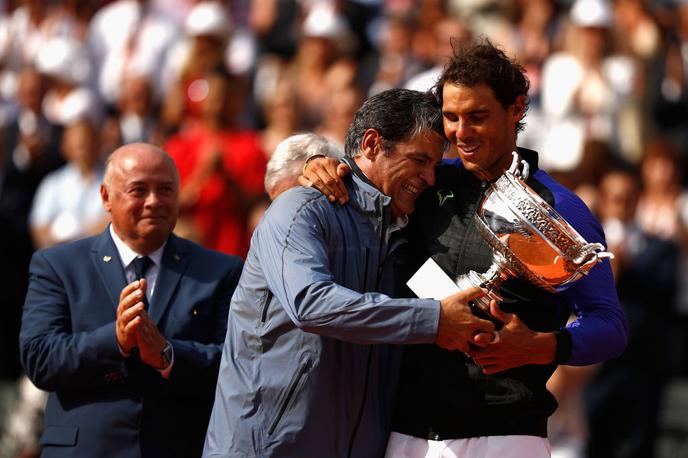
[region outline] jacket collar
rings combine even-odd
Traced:
[[[157,325],[167,309],[181,277],[188,266],[190,260],[188,243],[173,234],[169,237],[163,252],[154,295],[151,301],[151,320]],[[98,273],[106,288],[114,309],[118,306],[120,293],[127,283],[119,254],[108,228],[95,239],[92,250],[92,260]]]
[[[172,234],[169,238],[165,247],[163,254],[154,295],[152,299],[151,318],[153,322],[159,323],[165,312],[169,306],[181,278],[188,266],[190,261],[189,245],[186,241]]]
[[[518,154],[527,162],[531,170],[531,174],[535,172],[538,168],[538,164],[539,158],[538,153],[532,150],[524,148],[518,147],[517,150]]]
[[[352,158],[346,158],[341,160],[350,167],[352,172],[349,179],[351,183],[349,187],[350,189],[349,203],[355,207],[365,212],[369,212],[382,213],[383,209],[389,207],[391,201],[390,197],[383,194],[367,177]]]

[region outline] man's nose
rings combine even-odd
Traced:
[[[433,186],[435,182],[436,178],[435,172],[435,168],[433,165],[432,167],[425,168],[421,174],[421,179],[424,180],[428,187]]]
[[[465,119],[460,119],[454,123],[455,134],[457,139],[462,139],[468,137],[471,133],[471,128]]]
[[[148,193],[146,197],[145,204],[147,206],[153,206],[157,205],[160,201],[160,199],[156,191],[154,190],[153,190]]]

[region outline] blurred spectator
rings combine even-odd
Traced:
[[[257,39],[260,53],[266,55],[274,55],[289,59],[295,54],[300,38],[298,24],[301,13],[298,0],[250,0],[249,24]]]
[[[404,86],[409,89],[424,91],[431,89],[437,81],[446,62],[453,54],[453,46],[471,39],[471,31],[464,23],[457,19],[452,17],[445,17],[438,20],[433,29],[433,46],[434,52],[432,68],[428,69],[410,77],[406,82]]]
[[[688,193],[681,187],[682,174],[681,159],[672,143],[664,140],[658,140],[648,144],[645,149],[640,168],[642,183],[642,192],[639,198],[637,216],[640,226],[644,232],[662,239],[671,240],[684,246],[688,239],[687,225],[688,221]]]
[[[646,0],[615,0],[613,3],[617,25],[615,32],[617,34],[616,41],[619,45],[626,48],[629,53],[644,64],[651,63],[661,50],[662,40],[661,32],[657,20],[652,16]]]
[[[688,123],[688,51],[688,2],[678,1],[674,10],[670,11],[673,22],[672,27],[666,30],[667,39],[662,53],[654,64],[654,73],[652,73],[648,97],[653,117],[660,134],[675,143],[681,154],[685,159],[688,154],[688,131],[685,127]]]
[[[410,15],[389,15],[384,18],[380,35],[380,40],[378,44],[378,56],[377,71],[368,93],[369,97],[390,88],[402,87],[408,79],[425,69],[415,58],[411,52],[411,44],[415,28],[415,23]]]
[[[585,139],[595,139],[609,142],[613,148],[625,157],[635,157],[639,156],[640,128],[639,123],[628,126],[620,122],[625,110],[635,110],[633,89],[637,71],[634,61],[629,57],[615,53],[610,42],[610,32],[614,20],[613,11],[606,0],[576,0],[572,5],[569,17],[571,23],[564,50],[550,55],[544,63],[541,90],[542,94],[543,124],[534,127],[546,132],[540,151],[543,167],[551,169],[572,170],[579,164]]]
[[[176,163],[181,177],[180,202],[180,222],[198,233],[204,246],[231,254],[246,256],[250,236],[246,227],[246,218],[252,207],[263,193],[263,182],[266,161],[264,153],[261,149],[257,132],[249,130],[241,130],[236,126],[234,108],[231,101],[234,96],[232,76],[222,71],[215,71],[203,77],[208,86],[206,95],[201,104],[201,117],[198,121],[187,124],[183,130],[169,139],[165,147]]]
[[[515,55],[525,68],[531,84],[530,89],[531,103],[539,107],[540,103],[542,71],[543,65],[552,50],[552,44],[555,38],[556,29],[555,12],[555,0],[519,0],[517,3],[519,7],[513,34],[513,47]]]
[[[42,108],[43,113],[51,123],[62,126],[70,124],[78,119],[87,118],[95,125],[100,125],[103,115],[99,97],[88,86],[92,70],[89,56],[83,44],[75,39],[58,37],[50,40],[41,48],[36,59],[37,69],[43,74],[47,81],[47,89]]]
[[[7,16],[0,19],[0,55],[2,59],[2,71],[0,75],[0,91],[5,98],[10,98],[14,97],[18,84],[18,75],[25,66],[35,64],[35,59],[40,51],[53,35],[50,29],[48,18],[53,5],[37,0],[24,0],[19,2],[17,7]]]
[[[185,20],[184,27],[185,36],[174,45],[167,56],[163,72],[163,83],[164,93],[177,92],[171,98],[184,104],[177,109],[177,115],[181,118],[168,123],[180,125],[186,116],[199,117],[200,105],[205,85],[201,76],[216,68],[223,68],[234,76],[233,84],[240,86],[235,89],[234,103],[244,111],[246,106],[250,102],[249,93],[249,73],[255,62],[255,50],[250,38],[235,29],[226,6],[218,1],[202,1],[193,6]]]
[[[100,233],[106,226],[108,219],[100,201],[100,185],[102,180],[103,164],[94,127],[86,120],[77,120],[65,127],[61,150],[67,163],[59,169],[47,175],[41,182],[36,193],[30,216],[30,225],[35,248],[40,249]]]
[[[618,358],[605,362],[587,387],[585,393],[589,430],[588,457],[595,458],[637,457],[641,458],[654,456],[654,446],[657,435],[657,423],[662,391],[667,382],[670,366],[670,356],[674,350],[670,344],[674,300],[680,252],[675,241],[660,238],[643,230],[636,222],[636,207],[639,196],[639,180],[633,170],[618,169],[608,172],[600,183],[599,215],[606,233],[609,250],[615,254],[613,265],[619,298],[626,311],[629,322],[629,342],[626,352]]]
[[[161,144],[164,140],[160,138],[163,134],[159,129],[157,108],[154,103],[151,84],[147,75],[139,75],[129,74],[123,80],[122,87],[116,105],[105,121],[100,138],[100,148],[101,154],[107,155],[123,144],[138,142]]]
[[[296,54],[289,65],[288,76],[293,82],[301,115],[302,127],[307,130],[313,129],[322,119],[324,102],[330,89],[327,83],[328,69],[340,58],[349,33],[345,20],[333,7],[325,3],[319,3],[307,13],[302,26],[302,34]]]
[[[47,86],[46,79],[34,68],[29,66],[24,68],[19,75],[19,84],[16,95],[17,113],[15,119],[5,129],[5,141],[8,148],[9,159],[19,169],[23,171],[34,170],[39,180],[46,173],[62,164],[63,160],[59,153],[59,139],[61,128],[50,122],[43,113],[43,107]]]
[[[281,141],[296,132],[300,130],[299,112],[297,99],[291,83],[286,77],[275,75],[273,84],[270,84],[270,88],[266,87],[262,99],[259,99],[264,127],[260,132],[260,144],[262,149],[266,154],[270,155]]]
[[[364,95],[356,84],[356,76],[358,69],[356,61],[343,58],[334,63],[327,72],[326,83],[328,90],[323,101],[323,112],[321,122],[314,128],[315,132],[334,142],[342,148],[344,147],[346,134],[356,112],[364,101]]]
[[[56,35],[70,37],[78,39],[82,41],[86,39],[90,22],[101,2],[89,0],[57,0],[51,14],[50,21],[55,25],[52,25]],[[45,2],[42,2],[44,8]]]
[[[94,58],[97,86],[101,97],[109,104],[114,104],[122,86],[122,78],[131,72],[150,75],[151,80],[154,88],[161,88],[161,72],[165,55],[176,37],[178,32],[174,24],[150,5],[148,0],[117,0],[103,6],[94,16],[91,22],[88,35],[88,45]]]

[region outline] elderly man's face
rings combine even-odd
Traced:
[[[113,159],[109,182],[101,191],[105,208],[111,215],[113,228],[119,237],[133,249],[141,254],[148,254],[161,246],[171,233],[177,221],[179,186],[176,171],[171,160],[160,151],[149,147],[137,147],[129,150]]]

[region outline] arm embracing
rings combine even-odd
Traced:
[[[359,292],[341,285],[342,281],[331,272],[331,253],[326,240],[328,231],[342,229],[328,227],[328,222],[312,204],[312,199],[290,213],[291,218],[274,217],[281,212],[273,210],[258,229],[254,243],[268,285],[284,308],[291,321],[298,327],[306,331],[357,343],[432,343],[436,339],[440,305],[438,301],[414,299],[392,299],[385,295],[372,292]],[[364,275],[365,266],[347,265],[349,277]],[[369,266],[368,268],[377,270],[379,266]],[[330,205],[323,197],[324,205]]]

